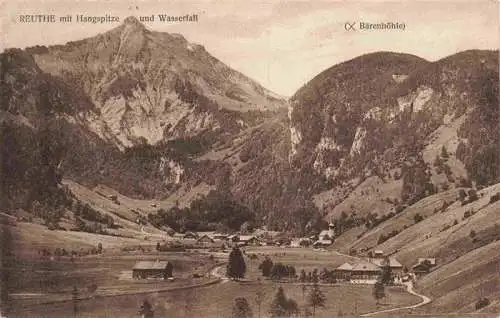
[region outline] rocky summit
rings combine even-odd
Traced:
[[[92,130],[106,139],[105,132],[109,130],[121,148],[138,144],[143,140],[150,144],[177,138],[195,136],[208,131],[217,131],[234,133],[248,126],[251,121],[250,117],[258,117],[260,112],[274,111],[284,106],[284,100],[238,72],[230,68],[212,56],[200,45],[188,42],[182,35],[150,31],[134,17],[127,17],[121,26],[91,38],[51,47],[36,47],[27,49],[44,72],[59,77],[75,89],[88,96],[99,112],[98,118],[93,117],[87,118]]]

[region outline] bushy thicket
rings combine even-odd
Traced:
[[[458,132],[459,137],[464,138],[468,140],[467,144],[460,142],[457,148],[456,154],[459,159],[464,162],[470,178],[478,184],[483,185],[487,185],[499,182],[500,174],[500,163],[499,158],[500,150],[499,127],[498,72],[490,70],[481,70],[473,79],[473,100],[478,104],[460,128]]]
[[[238,231],[244,222],[253,222],[253,217],[251,211],[245,206],[234,200],[230,195],[216,191],[211,191],[205,197],[192,201],[189,207],[184,208],[174,207],[167,211],[162,209],[155,214],[151,213],[148,216],[148,220],[156,226],[168,226],[178,232],[191,231],[225,230]]]

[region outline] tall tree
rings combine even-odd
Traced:
[[[73,313],[75,317],[77,316],[78,308],[78,290],[76,286],[74,286],[73,289],[72,293],[73,309]]]
[[[298,306],[296,302],[292,299],[288,299],[285,295],[283,288],[280,286],[271,304],[269,311],[268,311],[271,317],[288,317],[298,313]]]
[[[264,294],[262,290],[261,285],[260,286],[259,284],[259,288],[256,293],[255,297],[255,301],[257,305],[258,311],[258,318],[262,317],[261,316],[261,309],[262,303],[264,299]],[[260,284],[260,280],[259,283]]]
[[[380,278],[381,283],[386,285],[392,283],[392,272],[390,264],[390,260],[389,257],[386,257],[383,261],[381,265],[382,272]]]
[[[372,292],[377,304],[379,304],[379,300],[385,297],[385,288],[384,284],[380,281],[378,281],[374,284],[373,289],[373,291]]]
[[[239,279],[244,278],[246,271],[246,264],[243,255],[238,247],[234,247],[229,256],[228,264],[226,269],[226,273],[228,277],[238,280]]]
[[[306,273],[304,269],[302,269],[300,273],[299,280],[301,283],[305,283],[307,281],[307,277]]]
[[[151,304],[146,300],[144,300],[138,312],[141,318],[153,318],[154,314],[153,308]]]
[[[325,307],[326,297],[323,293],[319,287],[320,286],[316,283],[315,282],[309,294],[308,299],[308,305],[312,307],[313,311],[312,312],[313,317],[315,316],[316,308],[320,307],[324,308]]]
[[[245,297],[239,297],[235,299],[235,300],[232,311],[232,317],[235,318],[252,318],[253,314],[249,304]]]
[[[265,277],[269,277],[271,274],[271,270],[273,267],[273,263],[269,257],[267,255],[266,257],[259,266],[259,268],[261,271],[263,276]]]

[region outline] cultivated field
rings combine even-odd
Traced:
[[[260,306],[261,317],[266,317],[271,302],[279,286],[283,286],[287,296],[296,300],[302,310],[306,303],[302,284],[285,282],[278,283],[263,279],[257,267],[267,254],[273,261],[295,266],[297,271],[327,268],[332,269],[344,262],[349,261],[352,257],[332,251],[318,251],[302,248],[255,247],[246,249],[247,277],[243,282],[228,281],[211,275],[215,267],[220,266],[219,272],[224,272],[224,263],[227,259],[227,253],[210,253],[206,251],[174,252],[155,252],[154,242],[65,231],[49,231],[38,225],[21,223],[11,229],[14,252],[7,261],[9,296],[9,317],[68,317],[73,315],[76,306],[76,317],[137,317],[137,312],[143,300],[148,300],[155,308],[155,317],[230,317],[235,297],[246,297],[256,316],[259,311],[256,297],[259,291],[263,300]],[[333,317],[341,314],[345,317],[356,317],[361,313],[419,303],[420,299],[404,291],[402,287],[391,287],[386,289],[387,297],[378,306],[372,295],[372,286],[334,284],[320,286],[327,298],[326,307],[318,310],[316,317]],[[131,280],[131,269],[137,260],[170,260],[174,265],[175,281]],[[60,248],[72,249],[93,247],[98,241],[104,245],[104,254],[75,257],[72,261],[70,257],[41,259],[36,253],[37,249],[44,247],[49,249]],[[194,273],[200,274],[201,278],[193,278]],[[77,287],[76,302],[73,291]],[[31,252],[27,253],[20,252],[25,248]],[[35,236],[40,238],[35,245]]]
[[[285,290],[286,295],[296,300],[302,310],[305,303],[301,284],[278,284],[270,282],[237,282],[229,281],[224,283],[198,288],[165,292],[88,299],[78,302],[78,317],[137,317],[137,311],[142,301],[147,300],[155,307],[155,316],[160,317],[230,317],[234,298],[239,297],[246,297],[254,313],[258,314],[258,306],[255,300],[259,291],[262,293],[261,316],[267,317],[267,311],[278,287],[282,285]],[[392,287],[385,290],[388,295],[381,305],[377,305],[371,294],[371,286],[341,284],[332,286],[323,286],[322,289],[327,299],[325,308],[318,310],[316,317],[335,317],[341,314],[345,317],[357,317],[361,313],[419,303],[419,298],[408,294],[398,287]],[[73,310],[73,302],[69,301],[41,307],[36,307],[32,310],[15,311],[11,317],[67,317]]]

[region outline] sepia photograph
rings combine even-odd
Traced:
[[[499,80],[500,2],[496,0],[290,0],[125,0],[1,0],[0,5],[0,318],[272,318],[277,317],[360,318],[500,318],[500,129]]]

